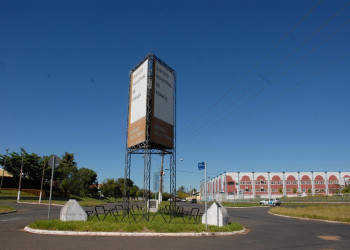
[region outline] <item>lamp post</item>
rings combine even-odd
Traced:
[[[41,187],[40,192],[39,203],[41,203],[42,195],[43,185],[44,175],[46,163],[45,157],[44,160],[42,172],[42,174]]]
[[[6,163],[8,152],[9,149],[7,147],[6,151],[6,155],[4,161],[4,167],[2,173],[1,183],[0,186],[0,191],[2,188],[4,175],[5,167],[6,167]]]
[[[22,155],[21,168],[20,173],[19,186],[18,191],[17,202],[19,202],[20,198],[21,187],[21,183],[23,170],[23,160],[24,156],[23,158],[23,152]]]
[[[50,189],[49,205],[48,212],[48,220],[50,220],[51,201],[52,197],[52,191],[53,181],[54,173],[54,169],[58,167],[60,163],[60,158],[54,155],[50,157],[48,165],[52,168],[51,176]]]

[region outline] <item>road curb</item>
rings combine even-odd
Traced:
[[[77,236],[130,236],[134,237],[143,236],[141,237],[148,236],[155,237],[159,236],[164,237],[188,237],[211,236],[229,236],[241,234],[247,233],[245,228],[241,230],[237,231],[229,232],[219,232],[207,233],[209,232],[193,233],[190,232],[186,233],[159,233],[137,232],[98,232],[64,231],[44,230],[34,229],[27,226],[23,230],[30,233],[39,234],[54,235]]]
[[[4,214],[8,214],[13,213],[18,211],[15,209],[14,210],[7,212],[0,213],[0,215]]]
[[[336,221],[327,220],[317,219],[309,218],[297,217],[284,215],[272,213],[269,211],[268,213],[272,215],[286,218],[290,218],[303,220],[312,221],[317,221],[330,223],[339,224],[345,224],[350,225],[350,223],[346,222]]]

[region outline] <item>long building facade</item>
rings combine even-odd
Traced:
[[[312,171],[310,172],[229,172],[221,174],[214,178],[208,179],[207,184],[207,192],[209,200],[227,200],[234,199],[257,198],[270,198],[286,196],[311,195],[322,194],[327,195],[331,195],[339,192],[339,190],[350,182],[350,172],[344,172],[340,171],[336,172],[327,172],[329,171],[317,172]],[[205,186],[204,180],[200,184],[201,198],[204,200]]]

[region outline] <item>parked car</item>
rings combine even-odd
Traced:
[[[275,205],[279,206],[280,204],[281,206],[281,200],[277,198],[275,200]]]
[[[193,199],[192,198],[191,203],[197,203],[197,199]]]
[[[280,199],[276,198],[270,198],[272,199],[267,199],[260,201],[260,205],[264,205],[277,206],[281,204],[281,203]]]

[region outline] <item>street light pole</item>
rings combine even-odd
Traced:
[[[21,168],[20,173],[19,186],[18,191],[17,202],[19,202],[20,198],[21,186],[21,182],[23,170],[23,160],[24,156],[23,158],[23,152],[22,155]]]
[[[49,203],[48,216],[48,220],[50,220],[50,216],[51,204],[52,194],[52,190],[53,182],[54,172],[56,161],[56,156],[52,156],[54,157],[51,157],[53,162],[52,165],[51,179],[50,186],[50,192]]]
[[[205,229],[207,230],[207,164],[205,160],[205,183],[206,181],[205,190],[205,213],[206,217],[205,221],[206,221]]]
[[[4,167],[2,173],[1,183],[0,186],[0,191],[2,188],[4,175],[5,167],[6,167],[6,163],[8,152],[9,149],[7,147],[6,152],[7,152],[4,160]]]
[[[41,203],[42,195],[43,183],[44,177],[44,173],[46,164],[46,160],[44,158],[44,163],[42,173],[41,187],[40,192],[39,203]]]

